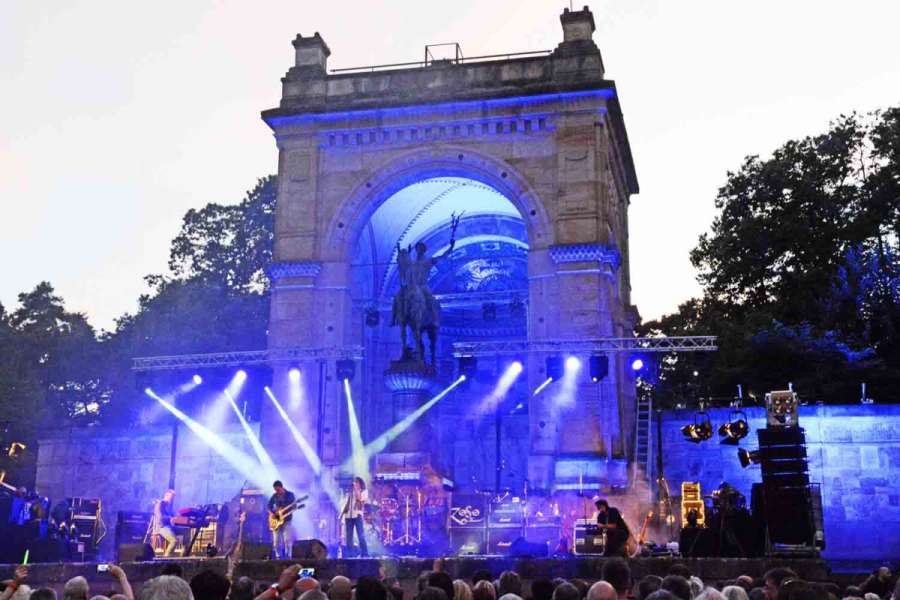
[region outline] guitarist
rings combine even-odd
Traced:
[[[290,558],[292,539],[291,525],[292,515],[288,514],[284,519],[282,525],[272,530],[273,542],[273,551],[276,558],[282,559],[286,559]],[[291,492],[285,489],[281,481],[277,480],[273,483],[274,493],[270,498],[268,502],[268,510],[270,514],[277,517],[280,509],[292,505],[295,501],[295,495]]]
[[[358,476],[353,479],[352,487],[340,517],[345,519],[345,539],[347,556],[352,556],[355,551],[353,540],[353,534],[355,529],[359,541],[361,557],[369,557],[364,532],[364,510],[365,504],[368,500],[368,494],[364,480]]]

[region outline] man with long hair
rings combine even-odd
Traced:
[[[365,503],[369,500],[365,482],[362,478],[357,476],[353,480],[352,488],[340,516],[345,520],[345,533],[346,555],[349,556],[355,553],[355,547],[353,539],[353,532],[356,531],[360,547],[360,556],[367,557],[368,551],[364,531],[364,511]]]

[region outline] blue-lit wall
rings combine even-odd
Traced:
[[[844,406],[807,406],[800,409],[800,424],[806,431],[811,480],[822,484],[826,541],[825,558],[845,560],[896,559],[900,554],[900,406],[880,405],[848,405]],[[693,410],[663,412],[663,438],[664,472],[673,493],[680,493],[681,481],[700,481],[704,495],[726,480],[750,498],[751,484],[761,481],[760,468],[752,465],[746,469],[741,468],[735,447],[718,444],[718,437],[699,444],[686,442],[679,428],[693,421]],[[763,408],[744,409],[750,419],[751,433],[740,444],[750,450],[757,448],[756,429],[766,426]],[[715,428],[729,419],[730,409],[714,409],[709,411]]]

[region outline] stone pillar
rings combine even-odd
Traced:
[[[393,423],[399,423],[427,402],[436,383],[434,369],[429,365],[416,361],[394,361],[385,373],[385,383],[392,392]],[[388,449],[391,452],[421,452],[431,454],[434,449],[435,432],[432,423],[431,411],[427,411],[392,442]]]

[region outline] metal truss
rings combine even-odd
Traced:
[[[675,336],[667,337],[602,338],[583,340],[538,340],[534,341],[522,340],[471,342],[454,342],[454,356],[473,356],[518,355],[529,353],[581,353],[648,352],[709,352],[718,350],[717,336]]]
[[[141,371],[177,370],[195,368],[208,368],[286,363],[306,361],[352,359],[357,360],[363,358],[363,348],[359,346],[350,346],[342,348],[290,348],[263,350],[165,356],[138,357],[133,359],[132,371]]]

